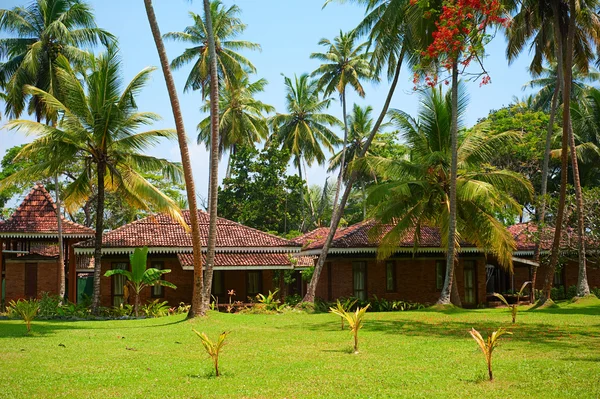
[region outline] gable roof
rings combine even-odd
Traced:
[[[319,240],[326,239],[330,229],[329,227],[319,227],[300,236],[293,238],[292,241],[301,244],[302,246],[306,246],[311,243]],[[336,232],[340,232],[344,228],[338,228]]]
[[[187,230],[168,215],[164,214],[158,214],[127,224],[103,235],[103,253],[130,253],[132,248],[147,246],[151,252],[174,253],[182,253],[191,252],[192,246],[191,231]],[[300,248],[300,244],[243,225],[223,218],[218,218],[217,225],[217,251],[224,252],[297,252]],[[207,244],[209,221],[209,214],[201,210],[198,210],[201,244],[205,248]],[[94,239],[79,243],[75,245],[77,253],[88,253],[94,246]],[[190,226],[190,211],[186,210],[182,212],[185,222]]]
[[[43,185],[37,183],[9,219],[0,225],[0,236],[7,237],[32,237],[36,238],[49,237],[57,237],[58,233],[58,224],[56,214],[56,206],[53,199]],[[69,237],[90,237],[94,236],[94,230],[79,224],[70,221],[61,216],[63,235]]]

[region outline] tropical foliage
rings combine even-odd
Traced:
[[[225,340],[229,332],[224,332],[220,334],[218,338],[215,342],[210,339],[205,333],[200,333],[194,329],[192,329],[200,339],[203,346],[206,352],[212,360],[214,365],[215,371],[215,376],[218,377],[220,376],[219,367],[219,358],[221,351],[225,345]]]
[[[32,299],[27,300],[23,299],[20,299],[16,301],[11,300],[8,307],[9,313],[12,313],[23,319],[26,325],[27,329],[27,333],[31,333],[31,324],[40,311],[40,305],[37,299]]]
[[[357,308],[354,312],[350,312],[346,311],[342,305],[338,302],[338,307],[330,307],[330,313],[337,315],[346,320],[349,326],[350,331],[354,338],[353,351],[354,354],[358,354],[358,334],[359,330],[363,327],[364,323],[364,318],[367,311],[370,305],[368,304],[362,308]]]
[[[485,339],[481,335],[478,331],[472,328],[469,332],[480,348],[485,358],[488,370],[489,381],[493,381],[492,362],[492,357],[494,349],[498,346],[500,337],[506,334],[513,334],[504,330],[506,329],[501,328],[496,331],[492,332],[492,334]]]

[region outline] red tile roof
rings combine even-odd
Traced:
[[[291,266],[292,262],[288,254],[276,253],[215,253],[215,267],[228,267],[251,266],[255,267],[266,266]],[[189,267],[193,266],[193,255],[189,253],[177,255],[182,267]],[[300,258],[295,266],[300,267],[313,265],[312,259],[304,257]],[[203,264],[207,260],[204,253],[202,259]]]
[[[52,198],[43,185],[37,184],[30,192],[8,220],[4,223],[0,224],[0,235],[5,236],[20,236],[25,234],[32,236],[57,236],[58,226],[56,214],[56,206]],[[62,217],[63,234],[78,237],[89,237],[94,235],[94,230],[79,224],[70,221]]]
[[[513,225],[508,228],[516,242],[518,251],[532,251],[535,249],[536,241],[538,233],[538,226],[533,222],[526,222]],[[562,229],[561,245],[560,243],[561,248],[576,248],[578,244],[578,236],[575,230],[571,228]],[[543,233],[541,240],[541,248],[544,252],[550,250],[553,242],[555,229],[548,226]],[[595,245],[588,238],[588,245]]]
[[[155,216],[151,216],[131,223],[104,234],[103,239],[103,248],[132,248],[144,246],[153,247],[192,247],[191,232],[185,230],[184,227],[167,215],[161,214]],[[253,249],[279,247],[299,247],[300,244],[257,230],[223,218],[218,218],[217,225],[217,247],[229,247]],[[206,212],[198,210],[199,222],[202,246],[207,245],[209,216]],[[93,239],[75,245],[81,248],[90,248],[94,246]],[[183,216],[186,223],[190,224],[190,211],[183,211]]]
[[[305,246],[313,242],[326,238],[328,233],[329,233],[330,229],[329,227],[319,227],[302,235],[292,239],[295,242],[301,244]],[[344,228],[337,228],[337,232],[341,231]]]
[[[391,224],[377,225],[374,220],[367,220],[337,231],[332,242],[332,248],[359,248],[370,247],[374,248],[380,245],[381,239],[395,226]],[[441,247],[441,237],[437,228],[425,227],[421,227],[421,240],[420,247]],[[408,230],[398,245],[400,247],[413,247],[414,243],[413,238],[414,234],[414,230]],[[324,245],[326,237],[308,243],[304,248],[305,250],[318,249]]]

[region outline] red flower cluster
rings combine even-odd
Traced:
[[[508,19],[501,17],[502,9],[499,0],[443,0],[441,10],[429,9],[429,0],[410,0],[411,5],[424,7],[424,18],[436,18],[435,24],[436,28],[432,35],[433,40],[426,50],[421,52],[424,64],[430,64],[438,61],[444,69],[451,70],[455,61],[466,68],[474,58],[483,54],[483,48],[486,29],[490,26],[498,24],[507,25]],[[438,76],[428,77],[425,83],[430,86],[436,86]],[[481,81],[481,85],[490,83],[489,76],[485,75]]]

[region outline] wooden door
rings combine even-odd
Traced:
[[[26,298],[37,298],[37,267],[38,267],[37,263],[25,263],[25,291],[24,293]]]

